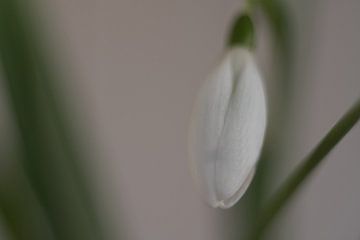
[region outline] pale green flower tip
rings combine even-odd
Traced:
[[[235,19],[234,23],[233,23],[229,33],[228,41],[227,45],[231,47],[235,46],[248,48],[252,50],[255,46],[255,28],[252,20],[250,16],[247,12],[243,12],[237,17]]]

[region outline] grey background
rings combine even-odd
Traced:
[[[77,121],[93,133],[82,137],[92,145],[94,184],[99,192],[98,196],[109,222],[107,226],[116,239],[121,234],[120,222],[125,222],[125,227],[135,239],[160,240],[180,240],[187,239],[205,240],[220,239],[216,211],[204,205],[193,186],[187,164],[186,137],[189,117],[196,92],[208,72],[221,54],[228,25],[234,15],[244,4],[239,0],[230,0],[40,0],[39,9],[47,14],[46,26],[53,32],[55,41],[61,46],[56,51],[61,53],[61,61],[67,63],[67,75],[72,77],[66,88],[70,96],[80,96],[72,107],[77,110]],[[360,13],[360,2],[356,0],[295,1],[289,2],[296,20],[296,31],[299,37],[296,94],[294,128],[296,132],[288,161],[284,167],[285,172],[293,167],[313,147],[344,112],[360,95]],[[357,125],[316,172],[289,207],[288,221],[277,226],[288,239],[360,239],[360,125]],[[266,62],[260,58],[259,62],[264,71],[264,77],[269,71]],[[260,45],[259,56],[267,55],[267,48]]]

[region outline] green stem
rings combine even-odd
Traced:
[[[351,129],[358,121],[360,117],[360,98],[355,104],[335,125],[327,134],[316,147],[303,161],[288,178],[275,194],[273,198],[269,202],[261,213],[257,223],[250,236],[250,239],[260,239],[266,228],[299,188],[304,181],[329,153]]]

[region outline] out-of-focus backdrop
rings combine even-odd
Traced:
[[[229,24],[244,4],[237,0],[39,0],[36,3],[54,43],[59,49],[54,49],[70,80],[64,84],[65,101],[75,113],[73,117],[80,129],[82,141],[92,147],[88,149],[90,170],[97,200],[107,221],[106,227],[115,240],[127,232],[130,239],[165,240],[213,240],[222,239],[221,210],[210,209],[200,199],[194,187],[188,168],[186,140],[189,118],[196,93],[207,74],[222,53]],[[303,158],[360,95],[360,2],[356,0],[333,0],[299,1],[292,0],[288,2],[290,12],[294,19],[294,31],[296,35],[296,90],[291,127],[294,132],[290,148],[284,149],[287,159],[279,176],[279,181]],[[348,134],[306,184],[292,202],[284,210],[287,220],[275,224],[277,231],[287,239],[322,239],[331,240],[360,238],[360,124]],[[270,53],[266,46],[266,29],[259,32],[258,60],[265,79],[272,70],[267,60]],[[10,141],[6,133],[12,123],[6,116],[5,92],[0,88],[0,143],[4,146]],[[0,222],[0,239],[5,239],[6,231]]]

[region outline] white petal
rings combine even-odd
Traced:
[[[190,157],[192,164],[193,174],[201,190],[210,204],[215,207],[227,208],[236,203],[244,193],[251,181],[264,137],[266,121],[266,107],[264,91],[261,79],[251,55],[246,49],[237,48],[229,51],[222,62],[201,88],[199,95],[194,108],[190,129],[189,140]]]

